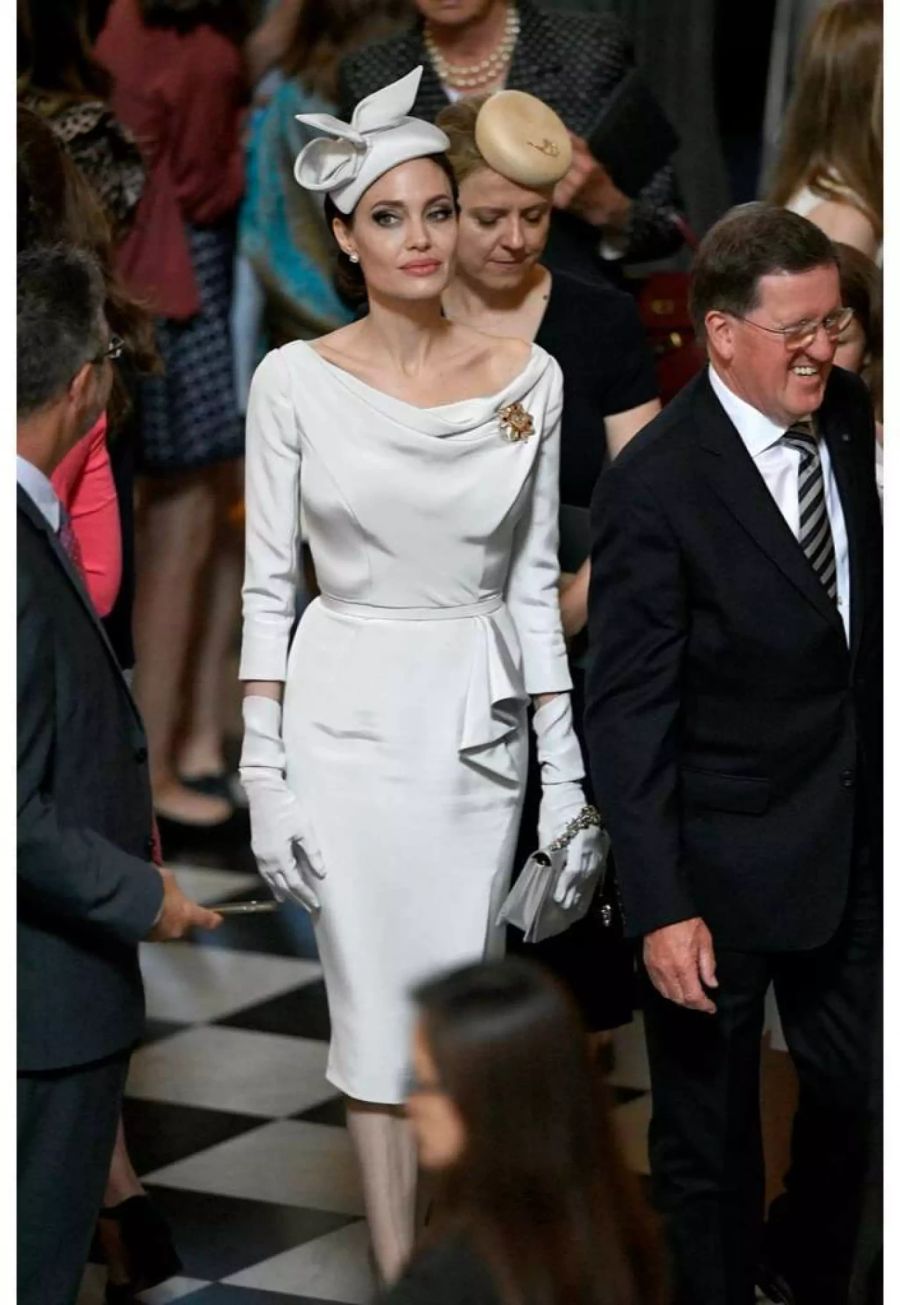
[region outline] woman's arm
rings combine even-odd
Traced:
[[[505,594],[508,609],[518,635],[521,649],[525,690],[532,695],[551,695],[572,690],[560,615],[558,545],[560,424],[562,408],[562,377],[557,363],[551,362],[554,374],[536,458],[529,501],[515,531]]]
[[[70,517],[73,532],[78,543],[83,572],[91,601],[99,616],[104,617],[112,610],[121,584],[122,568],[121,527],[118,502],[107,443],[107,419],[104,413],[91,430],[67,455],[53,473],[52,482]]]
[[[277,350],[266,355],[253,377],[248,403],[245,484],[246,524],[245,576],[243,590],[243,636],[239,678],[248,683],[247,692],[280,700],[280,689],[285,679],[289,644],[294,623],[298,572],[300,450],[286,364]]]
[[[588,556],[576,573],[561,578],[560,591],[560,604],[563,627],[566,638],[571,639],[582,631],[587,623],[590,574],[590,560]],[[614,460],[630,440],[646,424],[662,410],[658,399],[652,399],[626,411],[606,416],[604,420],[605,434],[610,461]]]
[[[631,439],[654,417],[661,411],[660,401],[655,398],[625,411],[608,415],[604,418],[604,424],[607,447],[610,461],[614,460]]]

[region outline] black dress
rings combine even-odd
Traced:
[[[554,272],[549,300],[535,342],[556,358],[562,370],[564,385],[560,472],[560,561],[563,570],[575,571],[588,554],[588,511],[593,489],[607,458],[603,418],[637,407],[658,397],[653,362],[633,299],[623,291]],[[520,930],[509,929],[509,949],[542,962],[565,982],[576,998],[590,1030],[612,1029],[631,1020],[633,1005],[633,945],[624,940],[617,910],[609,924],[598,893],[586,917],[561,934],[538,944],[524,944]],[[515,865],[517,872],[537,846],[537,827],[541,790],[539,769],[532,749]],[[584,670],[586,631],[570,644],[574,726],[583,747]],[[585,784],[587,800],[593,800],[589,777]],[[604,902],[616,896],[603,893]]]

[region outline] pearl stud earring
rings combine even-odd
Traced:
[[[355,252],[351,252],[348,256],[351,263],[357,264],[359,261],[359,255]]]

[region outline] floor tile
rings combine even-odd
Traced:
[[[278,1120],[147,1175],[150,1182],[197,1192],[216,1193],[252,1200],[279,1203],[349,1215],[362,1215],[363,1205],[355,1162],[346,1130],[299,1120]]]
[[[213,1284],[181,1300],[183,1305],[331,1305],[331,1303],[293,1294],[288,1295],[255,1289],[219,1284]]]
[[[248,952],[220,951],[201,947],[191,942],[174,942],[165,944],[141,944],[140,959],[145,982],[148,1017],[159,1019],[172,1019],[194,1022],[216,1019],[320,977],[321,969],[317,962]]]
[[[204,1279],[176,1276],[140,1294],[136,1299],[143,1305],[166,1305],[170,1302],[179,1301],[209,1284]]]
[[[222,1026],[242,1028],[291,1036],[297,1036],[328,1041],[331,1035],[331,1030],[324,982],[319,980],[239,1011],[218,1021]]]
[[[191,1026],[191,1021],[180,1021],[146,1018],[141,1041],[141,1045],[147,1045],[153,1042],[159,1041]]]
[[[647,1149],[647,1132],[651,1111],[651,1099],[648,1092],[628,1103],[615,1107],[612,1113],[614,1127],[620,1143],[627,1168],[633,1172],[646,1175],[650,1173]]]
[[[262,1201],[200,1191],[186,1190],[148,1183],[148,1190],[172,1226],[177,1247],[183,1262],[182,1276],[207,1281],[216,1281],[342,1228],[353,1217],[341,1213],[276,1202]]]
[[[295,1118],[311,1122],[346,1128],[346,1102],[344,1096],[336,1096],[330,1100],[306,1110],[297,1113]]]
[[[636,1011],[633,1022],[615,1031],[613,1035],[614,1059],[614,1068],[605,1076],[611,1085],[650,1090],[649,1068],[647,1062],[642,1013]]]
[[[342,1302],[348,1305],[363,1305],[373,1299],[375,1288],[369,1266],[369,1240],[366,1223],[361,1221],[300,1246],[229,1277],[229,1284],[258,1288],[275,1292],[294,1293],[299,1292],[332,1302]]]
[[[140,1175],[169,1164],[259,1126],[259,1117],[249,1115],[150,1100],[137,1100],[126,1096],[122,1112],[129,1153],[136,1171]]]
[[[104,1298],[106,1278],[106,1267],[89,1263],[86,1267],[75,1305],[104,1305]]]
[[[129,1096],[272,1118],[294,1114],[334,1097],[334,1088],[326,1082],[324,1075],[328,1047],[322,1042],[213,1026],[197,1026],[134,1053],[126,1091]]]

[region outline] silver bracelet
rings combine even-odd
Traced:
[[[598,809],[590,804],[586,804],[569,823],[561,834],[542,851],[553,852],[562,850],[570,844],[578,833],[590,828],[602,828],[602,818]]]

